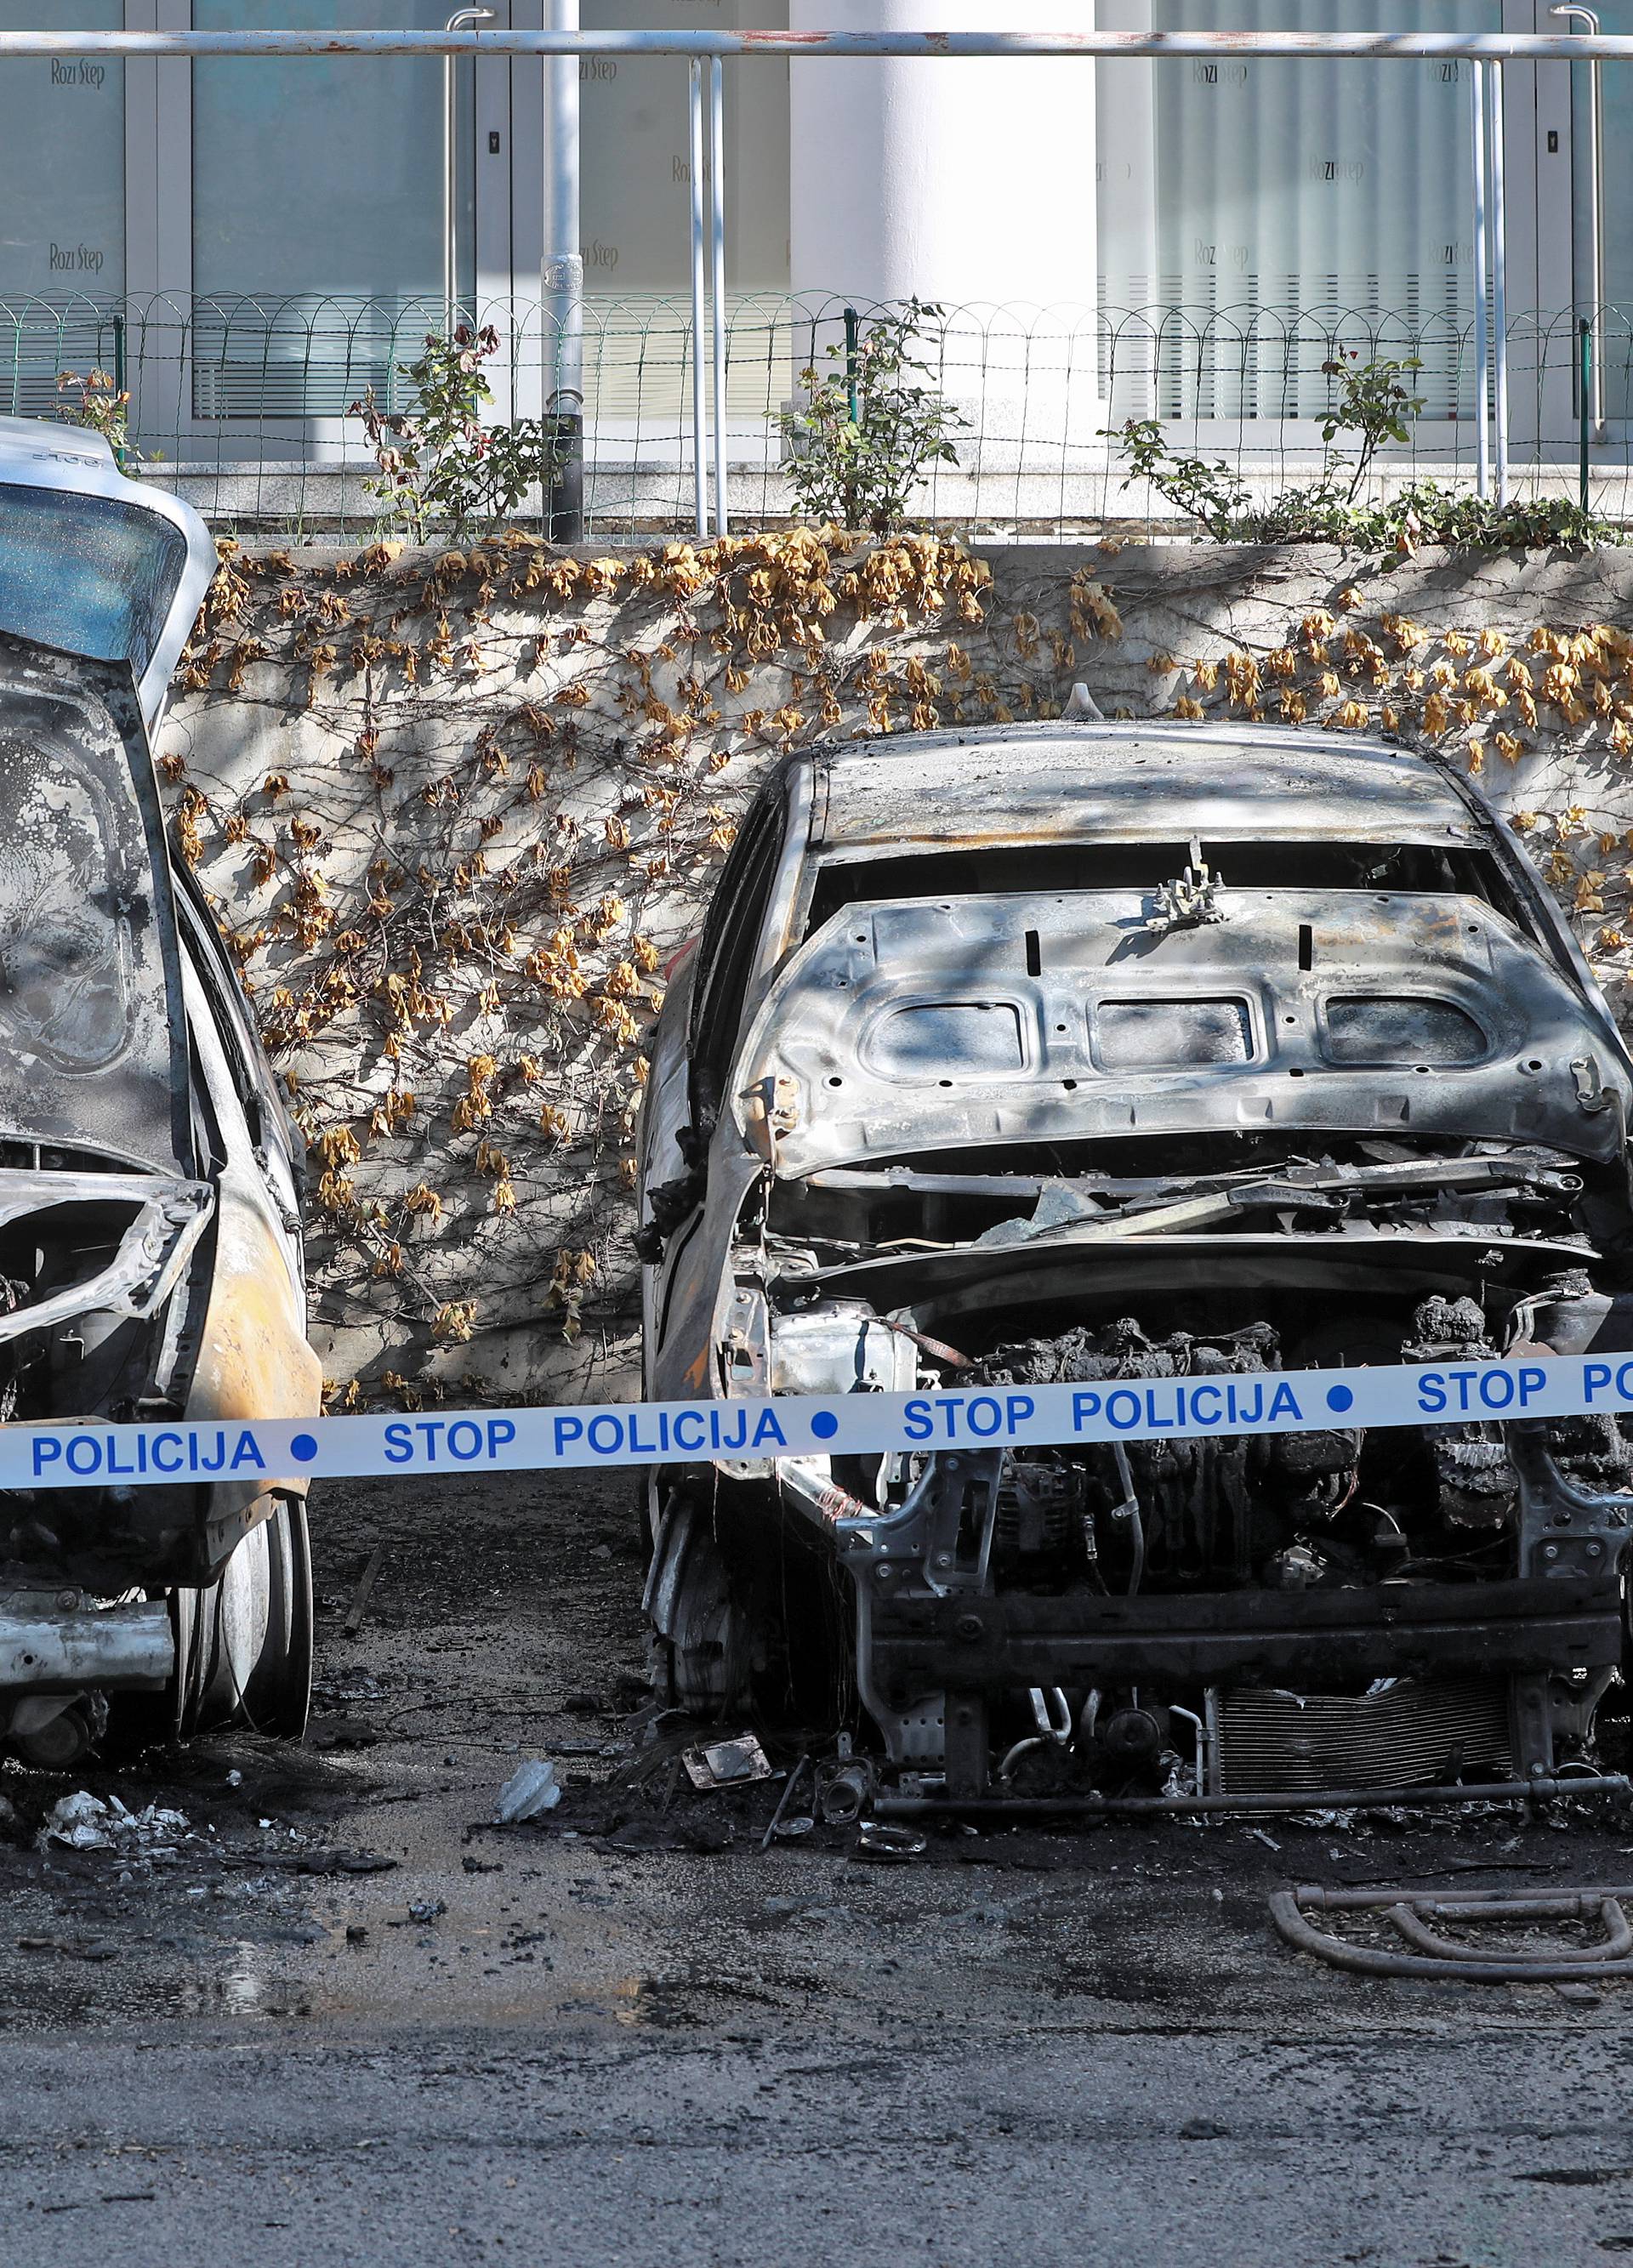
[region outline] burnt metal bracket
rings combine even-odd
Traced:
[[[979,1801],[987,1792],[990,1747],[987,1709],[985,1697],[978,1692],[958,1692],[949,1695],[946,1719],[944,1769],[949,1796],[954,1800]]]

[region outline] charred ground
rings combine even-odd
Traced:
[[[307,1744],[290,1750],[237,1734],[79,1775],[75,1786],[186,1815],[129,1852],[34,1850],[31,1830],[70,1784],[8,1769],[2,1784],[18,1817],[1,1854],[0,2020],[7,2030],[0,2191],[9,2257],[26,2262],[555,2260],[743,2263],[917,2258],[974,2264],[1006,2248],[1039,2263],[1118,2259],[1499,2264],[1633,2250],[1633,2154],[1625,2131],[1626,2003],[1613,1991],[1571,2001],[1548,1989],[1370,1984],[1308,1968],[1272,1938],[1264,1898],[1285,1881],[1608,1882],[1628,1875],[1633,1826],[1607,1812],[1426,1827],[1422,1821],[935,1835],[920,1861],[863,1865],[837,1833],[758,1850],[773,1791],[699,1797],[676,1785],[670,1732],[646,1742],[639,1556],[624,1486],[577,1480],[549,1486],[358,1484],[317,1499],[320,1703]],[[567,1793],[545,1823],[502,1831],[487,1825],[497,1786],[526,1754],[554,1758]],[[375,1545],[385,1546],[361,1628],[343,1627]]]

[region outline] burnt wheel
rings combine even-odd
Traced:
[[[701,1508],[684,1499],[669,1504],[661,1519],[647,1587],[647,1606],[654,1628],[654,1687],[667,1704],[698,1715],[714,1716],[747,1701],[750,1679],[750,1626],[741,1596],[733,1583],[717,1537]]]
[[[279,1498],[277,1510],[264,1526],[268,1539],[268,1603],[266,1626],[262,1646],[243,1689],[243,1714],[255,1729],[280,1737],[297,1740],[304,1733],[309,1712],[314,1656],[314,1609],[309,1532],[304,1498]]]
[[[841,1723],[853,1697],[850,1657],[851,1605],[836,1572],[816,1555],[765,1537],[728,1521],[718,1525],[713,1509],[677,1495],[667,1502],[660,1519],[644,1604],[654,1634],[654,1689],[666,1705],[713,1719],[745,1709],[766,1723]]]
[[[183,1737],[235,1721],[266,1735],[297,1739],[305,1729],[310,1701],[314,1626],[309,1536],[304,1501],[279,1496],[267,1516],[241,1540],[218,1581],[205,1590],[177,1594],[184,1675],[177,1726]]]

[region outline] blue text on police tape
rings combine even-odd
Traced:
[[[179,1428],[151,1432],[100,1427],[78,1429],[61,1433],[35,1433],[31,1441],[33,1476],[48,1479],[59,1464],[77,1476],[101,1476],[112,1479],[235,1475],[247,1470],[266,1472],[268,1464],[250,1427]]]

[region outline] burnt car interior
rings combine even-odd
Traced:
[[[1456,1361],[1632,1344],[1627,1059],[1568,937],[1511,843],[1467,800],[1453,841],[1234,838],[896,847],[809,859],[782,957],[736,1050],[729,1014],[752,944],[728,908],[699,947],[688,1177],[652,1215],[661,1226],[688,1213],[731,1101],[763,1161],[737,1211],[716,1390],[728,1395],[1209,1377],[1252,1384],[1285,1368]],[[858,1726],[921,1800],[1284,1798],[1407,1785],[1502,1785],[1596,1770],[1595,1714],[1622,1706],[1622,1563],[1633,1504],[1633,1447],[1613,1416],[1509,1423],[1452,1413],[1436,1426],[824,1460],[711,1475],[709,1514],[722,1557],[687,1673],[704,1693],[753,1680],[797,1712],[854,1674]]]

